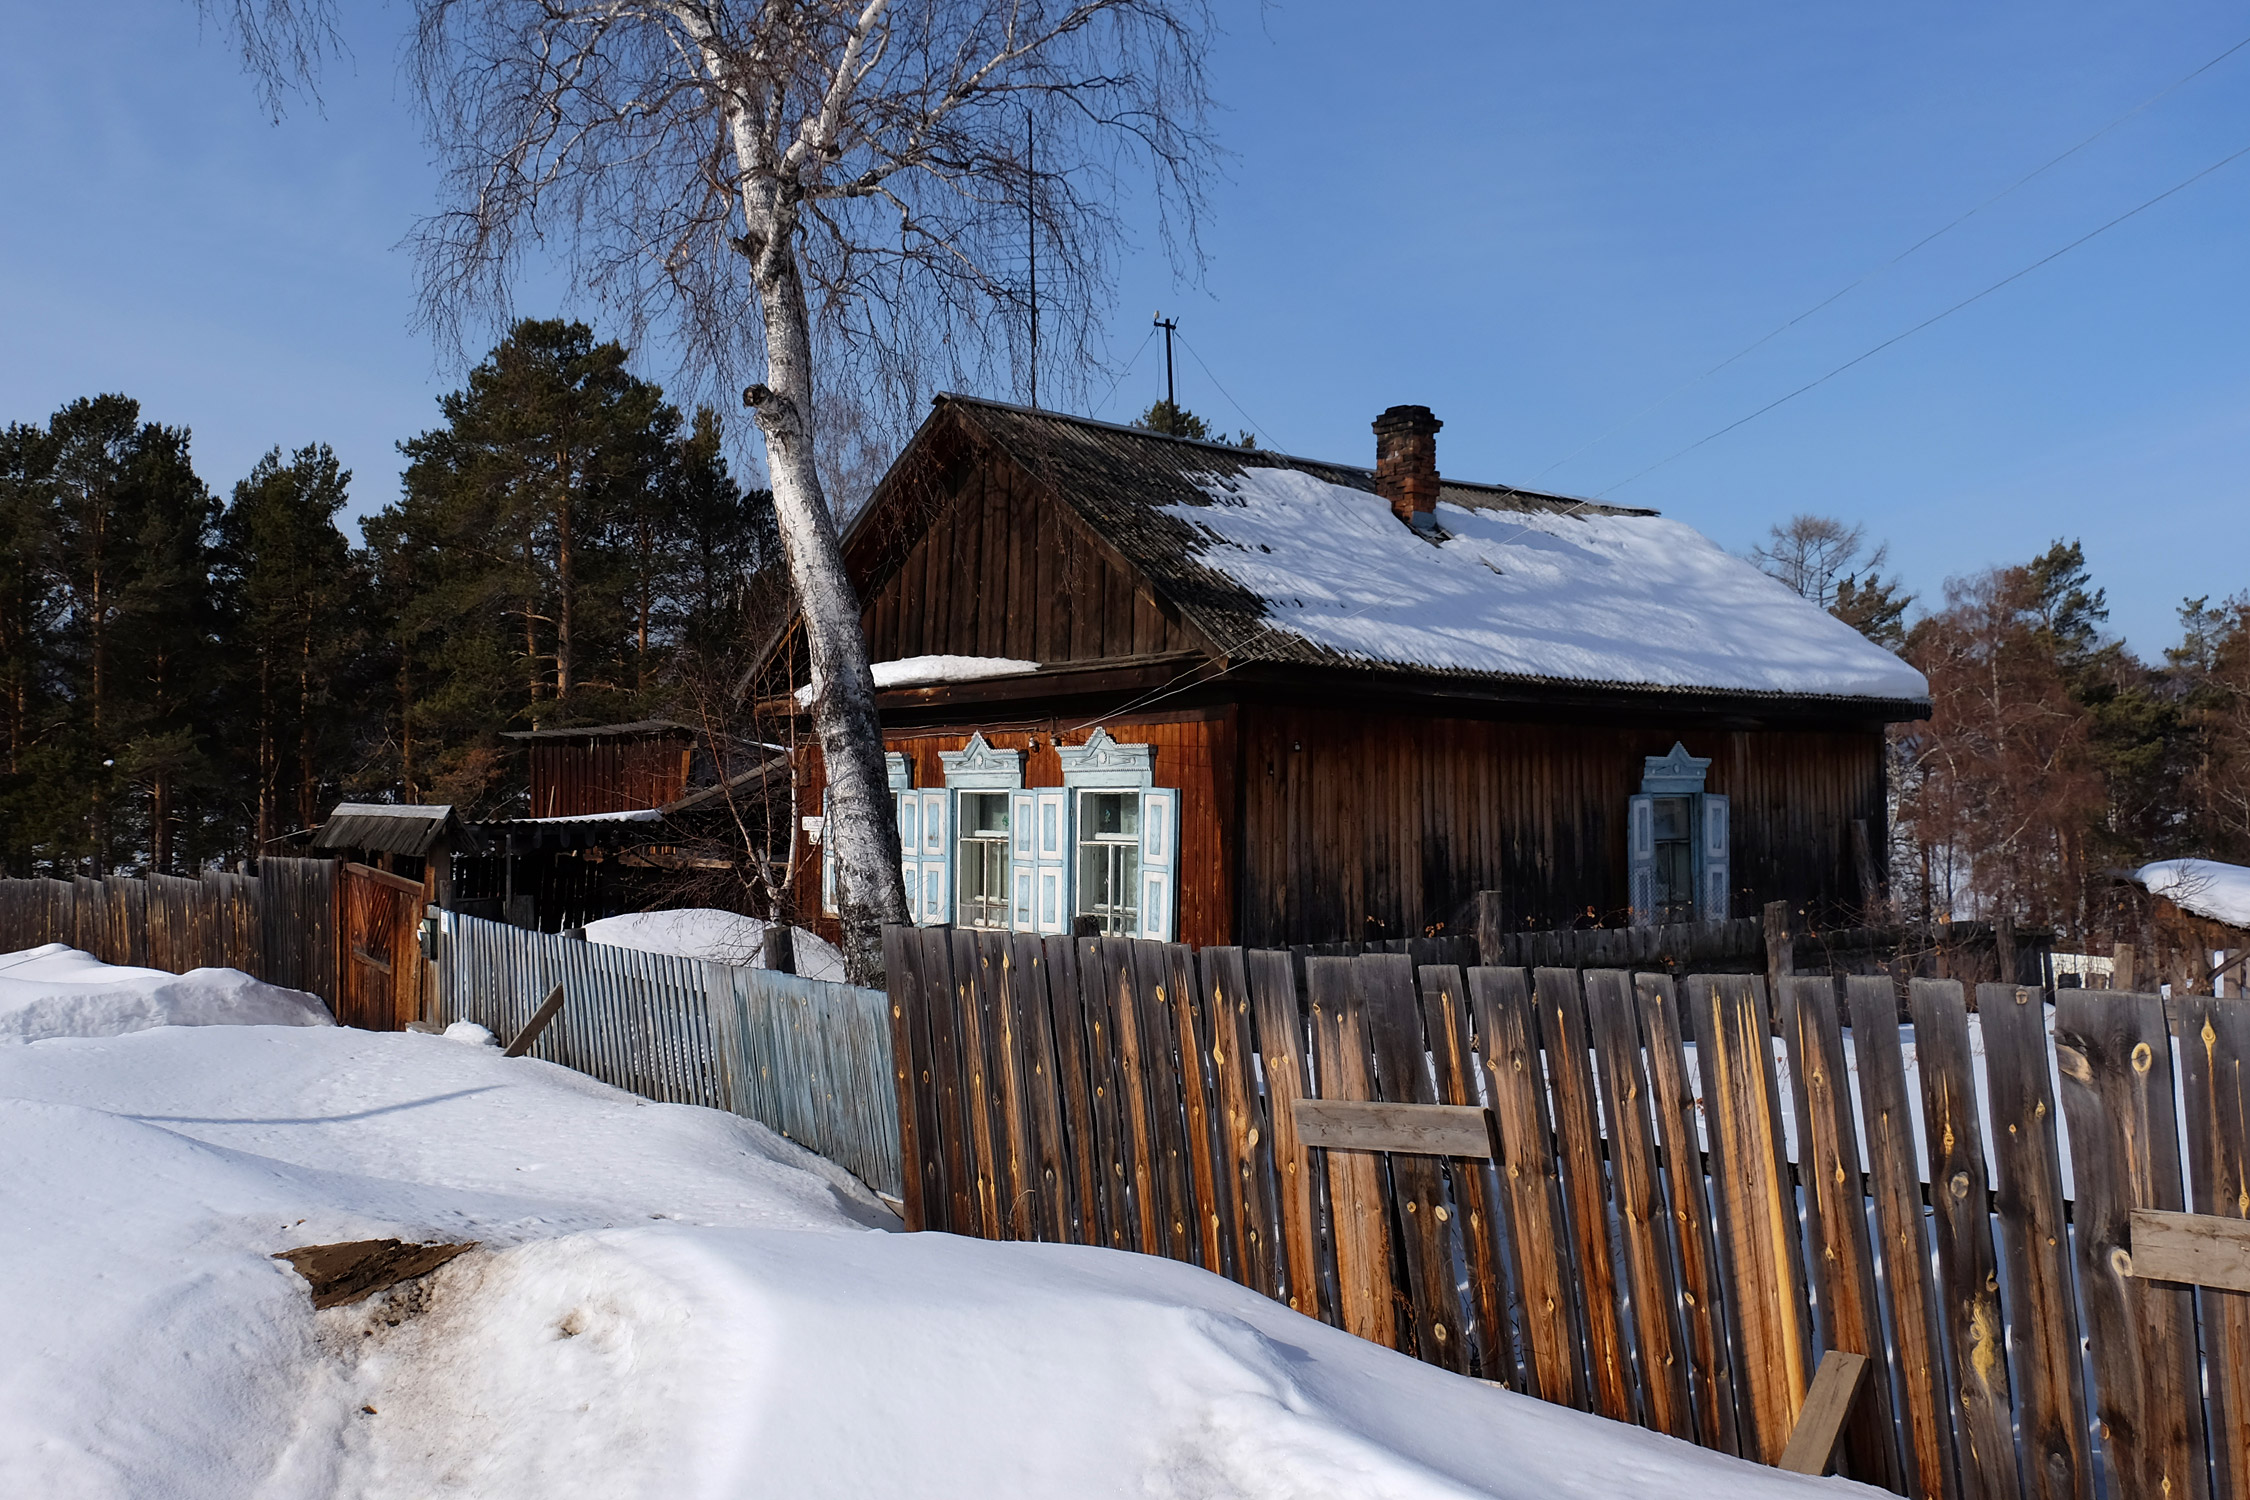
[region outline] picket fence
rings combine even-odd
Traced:
[[[335,909],[337,864],[324,859],[266,858],[257,875],[211,872],[198,876],[0,879],[0,952],[62,942],[110,963],[185,972],[196,967],[233,967],[279,985],[310,991],[334,1008],[338,999]]]
[[[450,912],[438,912],[436,1016],[439,1022],[474,1021],[507,1041],[519,1035],[557,984],[565,994],[561,1010],[532,1045],[530,1054],[576,1069],[645,1098],[727,1110],[756,1120],[849,1170],[894,1201],[903,1192],[887,1001],[881,991],[544,934]]]
[[[2250,1004],[2199,995],[2178,1000],[2178,1093],[2164,1003],[2154,996],[2064,989],[2049,997],[2014,985],[1980,985],[1976,1028],[1958,981],[1858,977],[1788,979],[1773,1009],[1762,978],[1419,964],[1422,953],[1345,956],[897,928],[886,939],[908,1225],[980,1236],[1104,1245],[1191,1261],[1347,1330],[1456,1371],[1769,1464],[1780,1458],[1825,1350],[1869,1354],[1876,1370],[1841,1437],[1838,1470],[1907,1495],[1961,1499],[2250,1496],[2250,1296],[2135,1279],[2127,1225],[2135,1207],[2250,1217],[2243,1068],[2250,1055]],[[1300,1098],[1473,1106],[1488,1112],[1487,1151],[1455,1156],[1310,1149],[1298,1135]],[[1918,1101],[1910,1101],[1901,1020],[1911,1018]],[[2065,1200],[2059,1128],[2067,1128],[2076,1202]]]

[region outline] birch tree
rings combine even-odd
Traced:
[[[898,432],[934,382],[979,385],[999,372],[1022,392],[1042,368],[1052,389],[1086,369],[1096,312],[1106,304],[1130,172],[1175,262],[1189,262],[1211,158],[1202,61],[1209,21],[1198,0],[582,0],[419,0],[410,66],[445,175],[440,209],[416,231],[427,319],[440,336],[505,309],[524,258],[552,254],[642,342],[652,334],[678,352],[675,399],[737,389],[760,436],[809,655],[849,972],[865,980],[881,971],[880,925],[907,919],[871,674],[819,462],[823,410],[878,410]],[[1035,224],[1040,276],[1036,321],[1028,301],[1027,241]]]

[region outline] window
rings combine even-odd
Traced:
[[[1697,903],[1691,826],[1691,799],[1684,796],[1652,798],[1654,858],[1652,904],[1656,923],[1693,922]]]
[[[1077,914],[1096,919],[1102,935],[1140,935],[1140,901],[1141,795],[1137,792],[1087,791],[1079,793]]]
[[[1632,919],[1636,925],[1723,921],[1729,916],[1732,899],[1729,798],[1703,790],[1710,759],[1690,756],[1678,742],[1667,755],[1645,757],[1641,793],[1630,799],[1627,844]]]
[[[1011,865],[1009,795],[1005,792],[959,792],[958,824],[960,831],[958,863],[959,924],[966,927],[1004,929],[1010,927],[1010,877]]]

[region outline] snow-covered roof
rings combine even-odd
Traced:
[[[1901,719],[1927,711],[1928,683],[1914,668],[1685,525],[1647,511],[1502,486],[1442,479],[1435,543],[1396,519],[1367,468],[1192,440],[967,397],[945,396],[923,433],[956,433],[1012,459],[1126,560],[1168,609],[1230,659],[1478,681],[1844,701]],[[865,598],[902,559],[914,526],[892,525],[888,502],[872,506],[850,541]],[[881,487],[903,498],[946,466],[918,453],[920,435]]]
[[[1920,699],[1929,691],[1922,673],[1683,523],[1648,514],[1588,514],[1550,509],[1492,510],[1439,501],[1436,543],[1402,524],[1382,497],[1299,471],[1265,468],[1207,477],[1204,503],[1169,508],[1205,535],[1195,560],[1241,584],[1266,603],[1266,626],[1345,658],[1483,675],[1641,686],[1883,699]]]
[[[2185,911],[2231,926],[2250,928],[2250,868],[2204,859],[2183,858],[2158,861],[2145,865],[2133,872],[2133,879],[2154,894],[2166,898]]]
[[[960,655],[923,655],[871,663],[871,672],[877,689],[967,681],[1039,671],[1038,662],[1009,658]],[[796,690],[796,702],[810,705],[816,696],[815,685],[808,684]]]

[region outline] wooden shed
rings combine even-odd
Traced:
[[[1860,910],[1880,886],[1885,833],[1885,724],[1927,713],[1927,683],[1904,662],[1686,527],[1653,512],[1438,476],[1435,417],[1415,406],[1378,417],[1373,469],[1197,441],[970,398],[946,395],[900,456],[844,540],[877,683],[912,905],[918,921],[1265,945],[1415,936],[1449,929],[1478,892],[1497,892],[1507,926],[1543,928],[1726,918],[1779,898],[1825,920]],[[788,639],[768,663],[767,704],[780,712],[810,701],[801,643]],[[804,859],[818,859],[825,801],[817,754],[807,754],[798,780]]]

